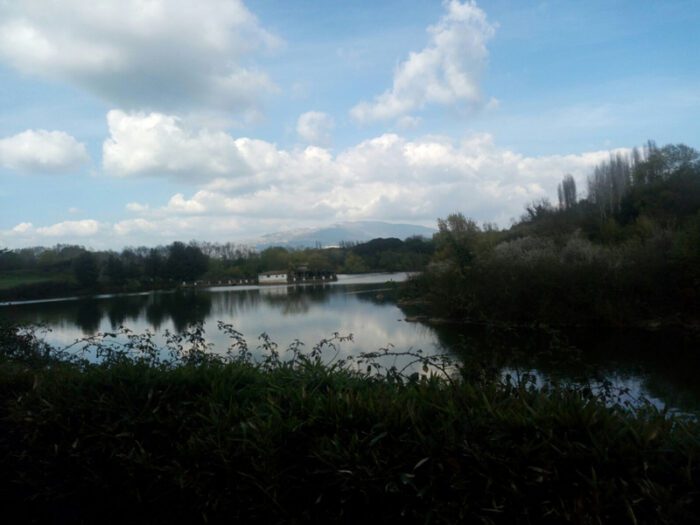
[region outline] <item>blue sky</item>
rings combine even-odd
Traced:
[[[453,211],[505,226],[531,200],[554,195],[563,174],[572,173],[583,189],[587,173],[613,150],[626,150],[651,138],[662,144],[683,142],[697,148],[700,117],[700,4],[696,0],[642,1],[366,1],[348,2],[243,0],[108,0],[98,3],[64,0],[60,5],[28,0],[0,2],[0,246],[48,245],[70,242],[98,248],[161,244],[176,240],[242,241],[267,232],[353,220],[382,220],[429,225]]]

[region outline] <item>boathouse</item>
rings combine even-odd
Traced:
[[[337,281],[337,275],[332,270],[312,270],[305,266],[299,266],[289,274],[289,281],[292,283],[320,283],[324,282]]]
[[[258,275],[258,282],[260,285],[271,284],[288,284],[288,272],[285,270],[272,270],[274,271],[263,272]]]
[[[260,273],[258,276],[258,283],[261,285],[272,284],[291,284],[314,283],[321,283],[337,281],[337,276],[334,271],[326,270],[311,270],[305,266],[300,266],[295,269],[285,270],[276,270]]]

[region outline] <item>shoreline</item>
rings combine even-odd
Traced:
[[[419,312],[405,316],[404,321],[414,323],[425,323],[431,325],[475,326],[508,329],[533,329],[542,328],[565,329],[584,329],[599,328],[625,330],[640,330],[650,332],[656,332],[670,330],[676,330],[693,334],[700,334],[700,320],[681,320],[681,313],[662,318],[645,319],[632,323],[614,323],[568,324],[543,322],[523,323],[500,321],[493,321],[470,319],[457,319],[435,316],[428,313]],[[429,310],[430,302],[424,299],[400,299],[395,303],[403,312],[403,307],[425,307],[424,311]]]

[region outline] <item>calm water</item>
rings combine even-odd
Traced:
[[[40,302],[0,306],[0,316],[16,321],[43,324],[51,329],[45,339],[58,346],[66,346],[85,336],[112,331],[123,325],[134,331],[179,332],[193,322],[203,321],[209,339],[214,345],[214,351],[225,351],[230,341],[217,328],[217,320],[229,323],[245,336],[252,351],[260,344],[258,336],[264,332],[283,349],[297,339],[305,343],[307,348],[334,334],[353,335],[353,341],[340,344],[340,356],[392,346],[396,351],[421,349],[426,353],[448,353],[457,358],[489,363],[512,375],[525,372],[534,374],[537,378],[573,382],[596,378],[608,380],[615,386],[629,389],[631,399],[642,394],[657,405],[683,411],[700,412],[700,382],[696,379],[700,366],[696,341],[677,334],[609,331],[553,333],[507,333],[461,327],[405,322],[407,313],[396,306],[391,288],[385,282],[405,280],[406,274],[369,274],[361,276],[339,276],[338,283],[305,286],[225,287],[194,291],[152,293]]]

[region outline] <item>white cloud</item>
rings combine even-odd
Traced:
[[[309,144],[324,145],[330,144],[331,140],[331,133],[334,127],[334,121],[332,117],[326,113],[315,111],[309,111],[299,116],[297,124],[297,132],[300,138]]]
[[[150,221],[140,218],[132,219],[124,220],[114,224],[113,229],[116,234],[122,236],[131,235],[135,233],[152,232],[157,231],[157,225]]]
[[[408,115],[405,115],[397,120],[397,124],[398,128],[405,130],[414,129],[420,126],[422,120],[420,117],[416,117]]]
[[[33,130],[27,130],[16,135],[0,140],[0,167],[31,173],[59,173],[78,169],[89,162],[89,157],[85,145],[79,142],[69,134],[59,131]]]
[[[406,60],[399,64],[394,73],[392,87],[380,95],[372,102],[362,102],[351,109],[351,116],[358,121],[365,122],[397,118],[431,104],[475,106],[483,104],[479,85],[481,73],[488,58],[487,42],[494,35],[495,27],[487,21],[486,14],[471,0],[462,3],[457,0],[444,1],[446,12],[437,24],[428,28],[430,44],[419,52],[412,52]]]
[[[460,140],[430,135],[411,141],[397,134],[386,134],[361,142],[334,155],[327,149],[311,146],[302,149],[284,150],[264,141],[234,137],[226,133],[187,129],[181,121],[167,115],[112,112],[110,120],[111,139],[105,143],[105,166],[115,174],[124,176],[159,175],[189,180],[198,187],[191,195],[176,193],[166,203],[130,204],[128,208],[150,224],[156,224],[152,231],[177,231],[178,226],[196,236],[218,221],[220,231],[237,231],[248,228],[262,234],[272,224],[316,224],[342,220],[372,219],[417,222],[430,225],[437,218],[458,210],[479,220],[506,223],[509,218],[519,216],[526,202],[545,196],[554,197],[557,184],[565,173],[572,173],[580,184],[593,166],[609,155],[604,151],[572,155],[529,157],[498,147],[489,134],[475,134]],[[129,223],[129,228],[146,229],[146,223]]]
[[[183,194],[179,193],[172,196],[167,205],[168,209],[178,212],[189,214],[194,214],[206,212],[206,206],[197,200],[186,200]]]
[[[241,222],[239,218],[223,216],[192,216],[162,215],[156,218],[140,218],[123,220],[116,223],[111,227],[114,235],[110,240],[111,244],[121,245],[126,244],[132,245],[137,244],[149,245],[158,244],[165,244],[177,240],[185,241],[191,239],[224,242],[245,237],[249,230],[241,226]],[[270,225],[272,221],[265,221],[265,225]],[[282,225],[279,225],[273,229],[279,229]],[[103,238],[108,235],[104,232]]]
[[[227,186],[242,189],[263,186],[274,181],[282,169],[288,177],[301,178],[307,176],[309,170],[322,169],[331,157],[326,150],[312,146],[292,152],[280,150],[272,143],[248,138],[235,138],[224,132],[201,129],[188,129],[181,120],[176,117],[159,113],[127,113],[113,109],[108,115],[110,138],[103,143],[103,166],[107,172],[118,176],[161,175],[192,181],[203,181],[219,178],[226,181]]]
[[[15,246],[26,246],[50,244],[55,242],[66,243],[82,243],[86,241],[90,241],[96,244],[104,244],[104,225],[95,220],[88,219],[77,221],[65,221],[46,226],[36,227],[30,222],[22,222],[7,230],[0,230],[0,241]]]
[[[190,177],[195,170],[205,177],[215,174],[225,174],[239,164],[236,142],[231,136],[221,132],[211,132],[204,130],[196,132],[191,132],[184,128],[181,121],[176,117],[157,113],[136,113],[130,114],[117,110],[112,110],[107,115],[110,137],[103,145],[103,165],[108,172],[122,176],[138,174],[166,174]]]
[[[143,204],[136,202],[126,203],[126,209],[129,211],[137,213],[145,212],[145,211],[149,210],[149,205],[147,204]]]
[[[54,224],[49,226],[36,228],[35,230],[39,235],[49,237],[81,237],[92,236],[98,233],[100,229],[100,225],[97,221],[90,219],[76,221],[66,221]]]
[[[23,222],[17,225],[11,230],[15,233],[23,234],[24,233],[31,231],[33,228],[33,224],[30,222]]]
[[[265,73],[247,65],[251,54],[278,46],[281,42],[261,26],[241,0],[102,0],[98,2],[24,0],[20,2],[0,2],[0,59],[27,73],[64,80],[121,106],[130,108],[247,110],[255,107],[260,96],[275,88]]]
[[[474,134],[459,140],[429,135],[411,141],[397,134],[383,134],[334,154],[318,146],[286,152],[267,142],[221,135],[212,143],[200,140],[208,134],[197,130],[185,132],[174,122],[170,135],[185,134],[185,145],[177,142],[161,147],[156,156],[148,159],[149,171],[128,172],[133,176],[158,173],[168,176],[181,176],[180,172],[172,173],[170,165],[181,153],[190,159],[190,170],[208,174],[202,179],[191,179],[195,187],[190,194],[180,191],[165,201],[127,204],[127,211],[136,215],[110,224],[89,220],[64,222],[44,227],[23,223],[0,233],[0,238],[16,244],[42,244],[48,237],[60,242],[88,242],[92,245],[157,244],[189,239],[235,241],[293,227],[315,226],[349,220],[385,220],[434,226],[435,220],[457,210],[477,220],[508,224],[509,219],[521,215],[524,204],[542,197],[555,198],[557,185],[565,173],[573,174],[580,186],[595,165],[609,157],[608,150],[577,154],[530,157],[497,146],[489,134]],[[210,168],[210,157],[225,158],[236,144],[236,171],[218,173]],[[150,152],[137,149],[138,156]],[[200,145],[206,154],[196,151]]]

